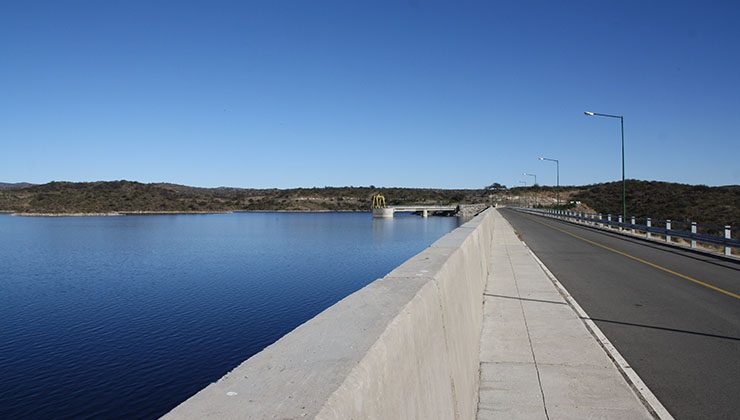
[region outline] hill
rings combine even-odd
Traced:
[[[372,194],[382,191],[374,187],[340,187],[281,189],[201,188],[165,183],[146,184],[128,181],[79,183],[58,182],[0,191],[0,210],[27,213],[61,214],[66,213],[155,212],[202,212],[271,210],[290,211],[353,211],[369,209]],[[483,190],[460,190],[393,188],[382,188],[389,205],[400,204],[427,204],[480,203],[489,200]]]
[[[626,203],[628,215],[633,215],[639,218],[650,217],[660,220],[668,219],[678,222],[696,221],[703,224],[722,226],[728,224],[736,227],[740,226],[740,185],[714,187],[650,181],[628,180],[626,187]],[[573,194],[571,199],[581,201],[598,211],[604,213],[620,214],[622,206],[621,196],[622,192],[621,181],[589,186]]]
[[[20,183],[8,183],[0,182],[0,189],[10,189],[23,188],[28,187],[34,185],[34,184],[22,182]]]
[[[281,189],[203,188],[164,183],[145,184],[131,181],[78,183],[61,182],[0,188],[0,210],[25,213],[44,213],[175,212],[270,211],[360,211],[369,209],[372,193],[383,192],[389,205],[408,204],[452,204],[497,203],[515,205],[539,205],[545,207],[556,205],[557,188],[545,186],[506,188],[497,184],[497,188],[477,189],[444,189],[353,187],[336,187]],[[696,221],[706,226],[740,225],[740,185],[713,187],[652,181],[627,180],[627,212],[640,218],[651,217],[655,220]],[[596,212],[621,214],[621,181],[582,186],[568,186],[560,188],[561,204],[579,200],[585,208]]]

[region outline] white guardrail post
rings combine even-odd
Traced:
[[[731,226],[726,224],[725,229],[725,233],[724,235],[725,239],[731,239]],[[729,256],[732,255],[732,248],[728,246],[724,246],[724,254]]]
[[[606,221],[601,213],[593,213],[579,212],[557,209],[549,209],[539,210],[529,208],[528,212],[565,220],[569,219],[581,224],[597,226],[601,228],[611,229],[615,229],[612,224],[612,214],[607,214]],[[690,249],[697,249],[697,242],[704,242],[701,237],[696,237],[698,234],[698,222],[690,222],[690,237],[686,231],[675,231],[679,238],[690,239]],[[638,229],[636,221],[636,216],[630,216],[630,222],[628,226],[622,215],[617,216],[619,232],[629,230],[633,235],[644,229]],[[672,243],[673,238],[671,234],[672,226],[672,221],[669,219],[665,221],[665,232],[664,234],[666,243]],[[646,217],[645,222],[645,238],[650,239],[654,238],[650,230],[653,226],[651,217]],[[728,240],[732,240],[732,232],[730,224],[724,227],[724,239]],[[724,246],[724,255],[731,256],[733,253],[733,246],[728,244]],[[709,243],[717,244],[719,237],[713,236],[706,240]]]
[[[671,228],[671,220],[666,220],[666,230],[670,230]],[[666,242],[671,242],[671,236],[666,231]]]

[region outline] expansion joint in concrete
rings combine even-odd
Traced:
[[[440,287],[438,281],[435,277],[432,277],[432,281],[437,293],[436,293],[441,315],[441,322],[444,339],[445,351],[449,359],[450,355],[451,355],[449,343],[449,336],[447,326],[447,319],[446,321],[444,306],[442,300],[441,288]],[[451,371],[449,377],[451,395],[454,411],[455,420],[461,419],[454,377],[453,379]]]
[[[537,376],[538,383],[544,411],[546,418],[549,420],[549,415],[545,396],[539,367],[533,345],[528,323],[527,322],[527,316],[521,299],[519,299],[519,306],[522,314],[533,362]],[[521,298],[521,295],[518,283],[517,274],[510,257],[508,260],[513,275],[515,288],[516,288],[517,296]],[[505,247],[507,256],[510,256],[508,244]]]

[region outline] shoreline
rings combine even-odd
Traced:
[[[302,210],[259,209],[261,210],[237,210],[205,211],[122,211],[100,212],[80,212],[58,213],[36,212],[19,212],[10,210],[0,210],[0,215],[5,214],[12,216],[25,217],[105,217],[126,216],[149,215],[198,215],[221,214],[252,213],[370,213],[371,209],[337,210],[324,209]]]
[[[12,216],[25,217],[111,217],[118,216],[141,215],[167,215],[190,214],[223,214],[234,213],[230,211],[206,212],[191,211],[189,212],[183,211],[123,211],[119,212],[92,212],[88,213],[84,212],[66,213],[50,213],[28,212],[2,212],[4,213],[8,213]]]
[[[369,210],[225,210],[223,211],[134,211],[102,212],[95,212],[87,213],[83,212],[65,213],[50,213],[28,212],[0,211],[0,214],[7,214],[12,216],[25,217],[105,217],[126,216],[149,215],[198,215],[221,214],[248,213],[358,213],[369,212]]]

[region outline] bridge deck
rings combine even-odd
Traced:
[[[412,206],[405,205],[403,206],[389,206],[389,208],[393,208],[395,212],[413,212],[426,210],[429,211],[455,211],[457,208],[457,206],[425,206],[421,205],[417,206],[411,205]]]

